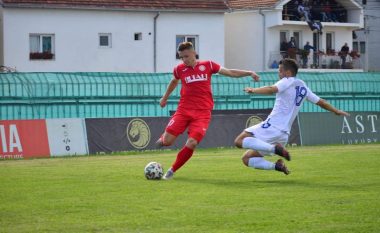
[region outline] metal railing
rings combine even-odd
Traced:
[[[271,52],[269,57],[268,68],[273,69],[278,68],[278,64],[282,59],[287,58],[291,58],[297,61],[301,68],[310,69],[363,69],[365,64],[362,64],[362,60],[359,54],[352,52],[346,55],[345,56],[337,52],[322,53],[312,52],[308,53],[303,50],[295,50],[291,52],[287,51]]]

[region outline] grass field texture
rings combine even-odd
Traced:
[[[149,181],[144,178],[143,169],[149,161],[159,161],[166,169],[173,162],[177,151],[148,152],[122,155],[77,157],[27,160],[13,160],[0,161],[0,232],[193,232],[346,232],[380,232],[380,144],[366,145],[309,147],[289,148],[294,160],[286,163],[292,172],[288,177],[279,172],[255,170],[244,166],[241,162],[241,154],[245,151],[237,149],[214,149],[198,150],[190,161],[176,173],[174,179],[169,181]],[[278,157],[268,158],[274,162]]]

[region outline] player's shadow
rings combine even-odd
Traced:
[[[227,186],[237,188],[242,188],[263,187],[298,187],[314,189],[316,188],[337,189],[341,190],[342,188],[345,189],[360,188],[358,187],[354,187],[348,184],[343,184],[319,183],[303,181],[301,180],[289,179],[283,180],[285,179],[272,180],[264,179],[240,180],[214,179],[191,177],[175,177],[176,181],[185,182],[204,185]]]

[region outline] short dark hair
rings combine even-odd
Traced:
[[[297,63],[296,60],[288,58],[284,58],[286,59],[281,60],[279,64],[282,65],[283,65],[283,67],[285,71],[290,71],[294,77],[295,76],[296,76],[298,72],[298,68],[299,68]]]
[[[190,42],[183,42],[179,44],[178,47],[178,52],[181,52],[188,49],[193,49],[193,44]]]

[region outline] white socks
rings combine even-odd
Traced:
[[[242,147],[246,149],[252,149],[254,150],[267,152],[268,154],[273,153],[274,153],[275,149],[275,146],[265,142],[259,139],[252,137],[247,137],[243,139],[242,143]]]
[[[248,166],[251,167],[258,169],[265,170],[274,170],[275,168],[275,164],[270,162],[266,160],[261,157],[251,157],[248,162]]]

